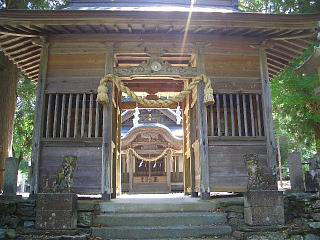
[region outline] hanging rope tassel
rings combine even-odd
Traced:
[[[212,85],[210,80],[207,76],[203,75],[201,75],[203,80],[205,84],[204,95],[204,103],[207,105],[214,104],[215,101],[214,98]]]
[[[107,92],[107,82],[109,81],[107,77],[106,77],[102,79],[101,79],[99,87],[98,85],[97,94],[97,101],[102,104],[108,104],[109,102],[109,100]]]

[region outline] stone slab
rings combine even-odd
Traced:
[[[36,228],[39,229],[75,229],[77,225],[77,195],[69,193],[43,193],[41,194],[37,194],[36,215]]]
[[[289,167],[290,179],[291,187],[291,191],[298,192],[304,192],[304,187],[303,174],[301,160],[301,156],[299,152],[294,152],[290,154],[288,158]]]
[[[15,195],[17,190],[17,178],[19,165],[18,160],[12,157],[8,157],[10,158],[6,158],[5,163],[4,179],[3,194],[6,195]]]
[[[37,211],[36,214],[36,228],[39,229],[49,229],[53,230],[66,229],[75,229],[77,225],[77,216],[76,212],[68,210],[43,210],[41,211]]]
[[[244,194],[244,207],[268,207],[279,206],[283,206],[283,193],[279,191],[271,190],[261,190],[263,191],[256,190],[252,190],[247,192]]]
[[[316,192],[317,190],[317,185],[316,178],[313,177],[310,172],[306,172],[305,175],[305,191],[308,192]]]
[[[43,210],[76,210],[77,206],[77,196],[76,194],[68,193],[41,193],[37,194],[37,209],[38,211]]]
[[[244,213],[245,223],[251,226],[261,226],[280,225],[284,224],[284,210],[283,206],[274,206],[272,207],[245,207],[244,209]]]

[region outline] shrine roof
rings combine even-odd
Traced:
[[[41,43],[40,39],[62,35],[75,36],[77,39],[78,34],[105,34],[109,42],[121,33],[124,39],[136,39],[141,40],[149,34],[156,34],[158,38],[174,39],[175,42],[180,41],[185,32],[188,32],[188,41],[193,42],[203,42],[208,43],[213,41],[217,38],[232,37],[248,38],[255,46],[268,41],[267,58],[270,80],[278,74],[315,41],[319,28],[320,14],[309,14],[299,15],[277,14],[243,13],[236,10],[237,1],[229,0],[198,0],[196,5],[191,10],[188,4],[184,4],[187,0],[136,0],[132,1],[126,0],[117,0],[117,8],[114,4],[116,1],[106,0],[95,0],[95,3],[87,0],[72,0],[64,10],[47,11],[41,10],[0,10],[0,48],[10,60],[12,60],[23,73],[32,80],[37,81],[39,74]],[[143,1],[146,6],[140,6]],[[139,7],[133,9],[133,4]],[[94,4],[96,9],[91,8]],[[169,4],[173,7],[168,8]],[[207,4],[212,2],[216,4]]]

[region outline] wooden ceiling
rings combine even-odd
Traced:
[[[71,34],[126,34],[139,35],[156,33],[160,34],[184,34],[186,30],[185,22],[187,17],[185,13],[163,13],[155,14],[131,12],[127,13],[115,12],[93,13],[93,11],[60,11],[26,11],[8,10],[0,12],[0,48],[9,59],[13,61],[22,72],[33,81],[37,81],[39,72],[41,45],[40,37],[49,37],[53,35]],[[317,38],[319,15],[304,15],[298,16],[232,13],[228,14],[214,13],[197,13],[193,18],[192,23],[188,29],[190,35],[214,36],[248,37],[258,39],[262,42],[269,40],[267,51],[267,58],[269,73],[271,79],[281,72],[294,59],[302,54]],[[125,64],[120,55],[118,57],[119,64]]]

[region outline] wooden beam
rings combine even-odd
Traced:
[[[120,105],[120,109],[123,110],[131,110],[135,108],[137,106],[136,102],[121,102]],[[165,109],[169,108],[170,109],[176,109],[178,105],[177,103],[173,103],[173,104],[168,106],[164,108],[165,107],[159,106],[147,107],[140,104],[138,104],[138,107],[144,109],[142,108],[147,109],[151,109],[149,108],[155,109],[153,108]]]
[[[32,166],[31,189],[31,193],[37,193],[39,190],[39,176],[40,154],[40,146],[41,142],[40,142],[43,126],[44,110],[45,90],[47,78],[47,70],[49,50],[49,45],[45,44],[42,49],[41,55],[39,83],[38,84],[37,93],[36,110],[34,124],[34,132],[32,144]]]

